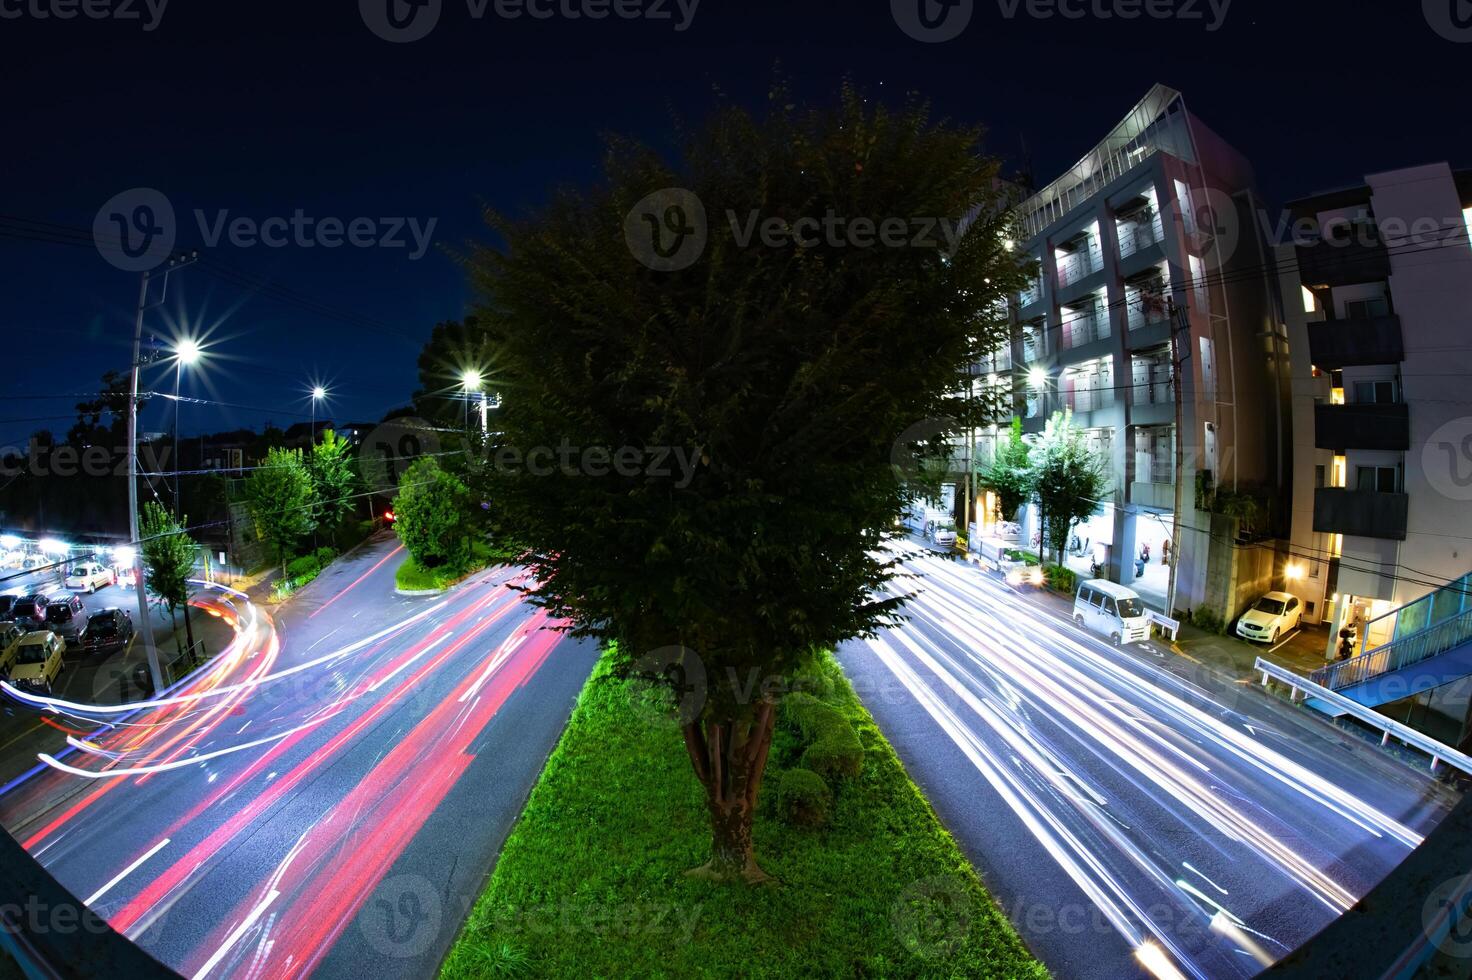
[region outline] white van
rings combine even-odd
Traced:
[[[1126,587],[1101,579],[1084,581],[1080,586],[1076,598],[1073,615],[1074,620],[1080,627],[1108,637],[1116,645],[1145,641],[1150,636],[1150,621],[1145,607],[1138,594]]]

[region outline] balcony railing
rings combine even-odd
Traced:
[[[1120,254],[1121,258],[1127,258],[1161,241],[1163,237],[1158,216],[1139,215],[1131,218],[1121,219],[1117,227]]]
[[[1132,404],[1137,406],[1156,405],[1174,405],[1174,386],[1170,379],[1151,381],[1142,381],[1134,383],[1131,388],[1132,395],[1131,400]]]
[[[1103,408],[1109,407],[1113,403],[1112,390],[1106,387],[1084,388],[1076,389],[1068,394],[1065,401],[1068,407],[1076,414],[1088,413]]]
[[[1396,314],[1372,318],[1333,320],[1308,324],[1310,353],[1313,364],[1322,369],[1337,369],[1341,367],[1400,363],[1404,358],[1404,344],[1400,319]]]
[[[1370,244],[1351,239],[1345,241],[1323,242],[1297,248],[1300,278],[1305,285],[1334,287],[1387,280],[1391,272],[1388,252],[1382,243]]]
[[[1127,299],[1129,330],[1135,330],[1154,324],[1169,322],[1169,308],[1162,289],[1158,291],[1134,291]]]
[[[1373,403],[1340,405],[1322,404],[1315,405],[1315,448],[1341,451],[1350,449],[1401,452],[1409,451],[1410,445],[1409,408],[1404,404],[1384,404]]]
[[[1386,493],[1338,488],[1318,488],[1315,493],[1313,528],[1315,532],[1359,536],[1388,540],[1405,540],[1408,520],[1408,496],[1403,493]]]
[[[1080,281],[1099,270],[1100,266],[1093,261],[1089,248],[1086,246],[1079,251],[1059,260],[1057,268],[1057,277],[1060,288],[1066,287]]]

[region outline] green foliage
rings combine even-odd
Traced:
[[[791,823],[809,826],[822,826],[828,823],[833,800],[833,794],[824,779],[815,772],[805,768],[792,768],[779,773],[777,793],[778,809],[784,819]]]
[[[784,720],[796,728],[809,744],[801,759],[801,766],[825,777],[838,778],[858,778],[864,759],[864,751],[851,725],[840,712],[822,700],[803,692],[788,694],[781,706]]]
[[[473,523],[473,506],[470,493],[459,479],[442,469],[435,458],[427,456],[415,460],[404,472],[393,507],[396,517],[395,532],[415,562],[426,570],[443,568],[458,576],[468,568],[472,553],[472,536],[476,533]]]
[[[1084,432],[1074,426],[1071,411],[1056,412],[1049,420],[1044,433],[1031,454],[1034,484],[1045,529],[1045,543],[1050,545],[1055,558],[1063,556],[1073,522],[1087,518],[1097,511],[1108,483],[1104,462],[1086,443]]]
[[[524,956],[527,977],[1006,977],[1015,980],[1040,980],[1047,974],[1026,949],[837,669],[834,702],[867,748],[865,769],[832,804],[829,824],[820,831],[788,824],[775,804],[781,792],[778,763],[769,762],[767,778],[779,787],[757,814],[756,830],[782,888],[724,888],[669,872],[697,861],[708,846],[705,797],[688,773],[687,750],[636,708],[640,683],[619,678],[606,656],[579,696],[572,718],[506,841],[487,886],[440,971],[445,980],[482,978],[505,946]],[[925,883],[938,884],[955,900],[954,941],[926,949],[913,941],[934,936],[928,928],[943,906],[926,900]]]
[[[145,570],[147,588],[158,597],[170,613],[187,602],[189,592],[188,579],[191,574],[200,548],[183,530],[183,522],[178,521],[159,503],[151,501],[144,503],[139,514],[139,532],[141,540],[141,554]]]
[[[978,483],[983,490],[989,490],[996,494],[1001,517],[1009,521],[1014,520],[1019,510],[1032,499],[1036,489],[1036,478],[1030,458],[1031,448],[1023,439],[1021,418],[1013,418],[1007,439],[998,443],[993,459],[985,471],[979,474]]]
[[[1071,595],[1077,592],[1078,576],[1072,569],[1061,565],[1050,565],[1045,568],[1045,576],[1048,586],[1057,591]]]
[[[1198,628],[1215,634],[1226,635],[1230,624],[1230,620],[1224,620],[1221,615],[1203,606],[1193,610],[1190,619],[1191,623]]]
[[[321,564],[315,555],[307,555],[292,560],[287,564],[285,572],[287,577],[294,580],[314,576],[320,571]]]
[[[244,495],[259,538],[269,546],[285,573],[285,563],[297,543],[314,529],[315,496],[311,476],[299,450],[272,448],[268,453],[264,464],[252,472],[245,484]]]
[[[531,597],[584,635],[616,640],[632,659],[678,642],[698,652],[712,681],[703,720],[750,715],[728,679],[786,673],[804,657],[890,622],[901,601],[873,597],[894,572],[879,546],[908,501],[894,449],[917,424],[951,414],[954,383],[975,353],[978,336],[997,344],[1007,333],[1004,298],[1023,283],[1022,257],[1005,248],[1010,235],[995,162],[977,153],[978,133],[935,121],[918,101],[893,112],[846,90],[836,109],[796,109],[785,92],[775,91],[765,118],[728,106],[686,139],[681,167],[672,169],[647,149],[619,141],[610,149],[604,186],[557,195],[542,212],[524,220],[491,219],[505,250],[481,249],[470,258],[471,277],[483,299],[478,315],[505,398],[499,421],[501,446],[524,455],[537,447],[671,447],[698,462],[687,483],[672,475],[594,476],[583,470],[538,475],[517,464],[489,467],[483,481],[498,536],[517,544],[536,584]],[[797,218],[831,212],[848,217],[977,215],[948,258],[937,248],[849,247],[777,248],[734,240],[725,215]],[[666,272],[648,269],[626,245],[624,222],[648,194],[665,187],[686,187],[710,215],[708,246],[688,269]]]
[[[314,518],[320,527],[333,530],[345,519],[355,506],[353,496],[359,486],[350,444],[331,429],[325,429],[320,441],[313,446],[305,461],[311,480],[314,499]]]

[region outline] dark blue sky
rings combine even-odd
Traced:
[[[666,20],[472,19],[465,0],[446,0],[437,28],[415,44],[388,44],[370,32],[352,0],[240,3],[170,0],[155,30],[119,20],[0,18],[0,58],[7,84],[3,214],[89,229],[103,202],[136,186],[161,189],[177,211],[180,248],[203,245],[193,210],[260,220],[301,211],[312,218],[433,219],[436,247],[416,262],[401,248],[241,248],[224,241],[209,250],[213,263],[175,276],[169,305],[149,318],[153,333],[182,322],[209,330],[212,364],[185,392],[246,407],[184,409],[184,433],[305,417],[309,379],[323,378],[336,394],[325,415],[374,420],[413,392],[418,344],[436,321],[461,315],[468,299],[459,269],[443,251],[480,235],[479,202],[510,210],[536,205],[555,184],[596,178],[602,133],[622,132],[663,144],[674,114],[698,120],[718,87],[735,99],[758,104],[778,63],[804,96],[827,97],[845,73],[875,93],[925,92],[945,115],[989,126],[991,150],[1018,163],[1023,138],[1044,181],[1079,157],[1157,80],[1184,90],[1190,108],[1253,160],[1270,201],[1354,181],[1363,173],[1439,160],[1472,167],[1472,134],[1464,122],[1472,44],[1452,42],[1434,31],[1419,2],[1352,4],[1322,0],[1235,0],[1215,32],[1200,20],[1034,19],[1005,0],[977,0],[972,22],[956,41],[922,45],[900,31],[887,0],[702,0],[687,31]],[[110,267],[95,249],[0,237],[0,324],[9,352],[0,417],[0,444],[17,442],[36,427],[68,428],[71,413],[73,398],[30,398],[94,391],[103,370],[126,367],[138,277]],[[315,300],[318,312],[242,290],[231,274],[269,278]],[[0,0],[4,10],[46,8],[47,0]],[[1179,0],[1211,19],[1206,0]]]

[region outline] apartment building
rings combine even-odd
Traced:
[[[1340,626],[1354,622],[1366,647],[1387,642],[1395,627],[1392,611],[1472,571],[1472,288],[1472,171],[1455,172],[1443,163],[1368,176],[1363,186],[1313,196],[1289,206],[1294,238],[1275,247],[1291,351],[1292,423],[1294,449],[1289,587],[1304,599],[1309,620],[1331,623],[1328,657]]]
[[[1148,603],[1165,610],[1172,585],[1167,555],[1175,560],[1175,610],[1228,605],[1207,578],[1232,577],[1229,553],[1212,560],[1213,549],[1234,551],[1232,534],[1214,533],[1212,515],[1198,510],[1198,488],[1222,487],[1278,494],[1286,481],[1286,385],[1281,330],[1270,278],[1261,274],[1271,257],[1252,217],[1257,210],[1252,169],[1242,157],[1187,110],[1182,93],[1157,85],[1076,165],[1019,207],[1020,247],[1039,262],[1039,279],[1015,301],[1013,343],[980,366],[984,384],[1011,384],[1025,433],[1041,433],[1050,414],[1066,407],[1109,463],[1111,485],[1095,516],[1077,529],[1080,553],[1069,560],[1083,572],[1097,559],[1113,581],[1134,585]],[[1246,578],[1265,587],[1273,572],[1271,551]],[[1022,515],[1023,535],[1034,537],[1038,518],[1030,507]],[[997,435],[990,435],[977,448],[978,459],[988,459]],[[1147,547],[1150,560],[1136,565]]]

